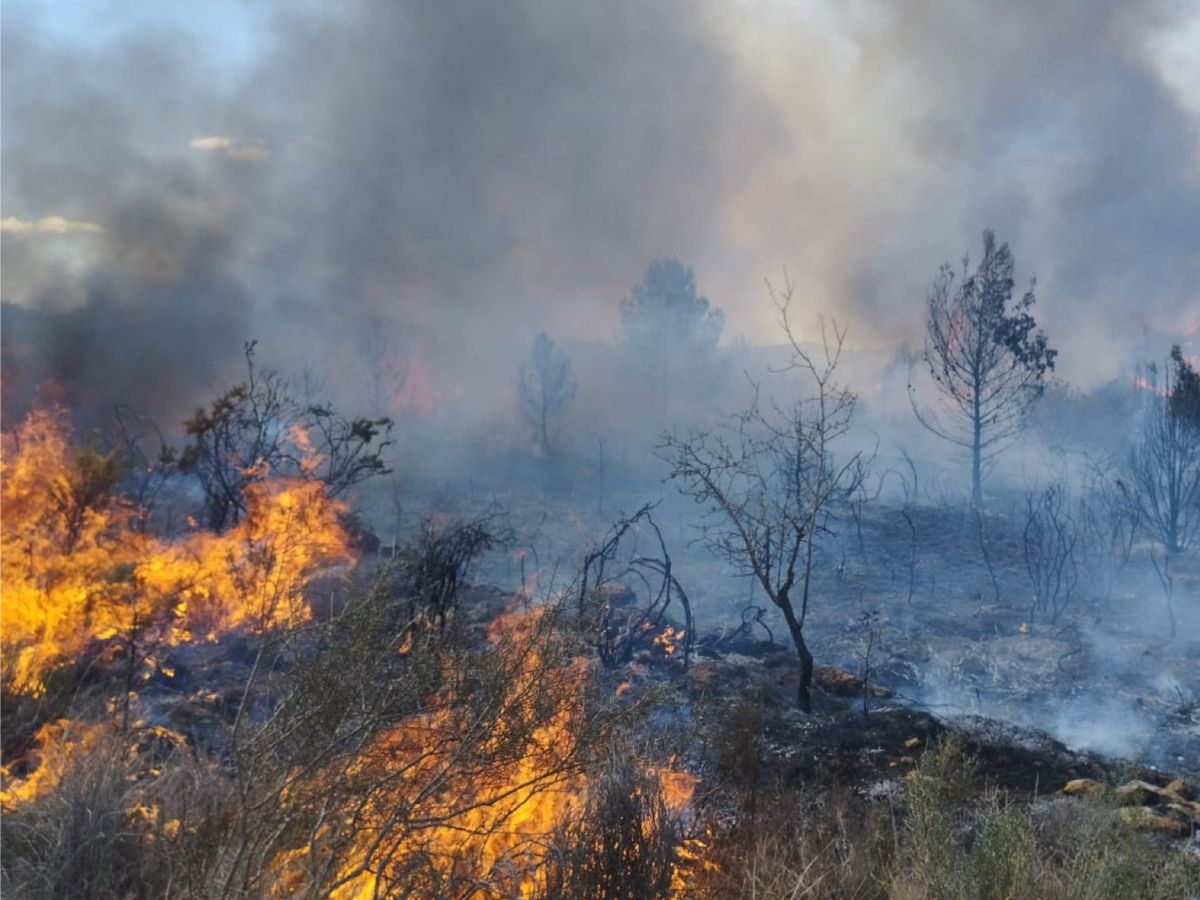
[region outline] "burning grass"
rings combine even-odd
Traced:
[[[341,520],[344,509],[316,478],[258,473],[244,485],[244,514],[220,533],[193,527],[175,536],[150,533],[142,510],[120,492],[118,459],[74,442],[62,413],[42,409],[3,438],[3,684],[4,690],[3,889],[14,896],[231,897],[802,897],[817,898],[1186,897],[1200,892],[1200,867],[1159,838],[1133,832],[1108,797],[1043,800],[981,787],[970,755],[952,742],[937,743],[940,724],[913,738],[918,717],[877,712],[870,720],[805,718],[771,698],[787,678],[755,659],[711,653],[688,667],[694,624],[665,617],[674,585],[668,560],[661,603],[644,610],[628,588],[597,574],[539,599],[520,591],[507,608],[463,600],[465,562],[492,543],[482,522],[466,544],[427,523],[418,545],[388,561],[356,567]],[[341,571],[339,600],[313,615],[313,588],[334,569]],[[853,782],[859,758],[871,779],[889,778],[887,790],[864,789]],[[619,655],[595,631],[613,627],[623,609]],[[435,567],[440,546],[465,547]],[[888,764],[881,740],[903,755]],[[68,693],[51,689],[70,671]]]
[[[0,577],[4,598],[3,665],[0,674],[9,691],[38,695],[45,689],[44,679],[57,665],[81,659],[98,641],[120,638],[145,648],[210,639],[243,627],[257,633],[298,624],[310,616],[304,590],[315,573],[353,558],[338,518],[343,507],[327,497],[320,482],[286,479],[258,481],[245,487],[246,516],[222,534],[196,530],[172,540],[155,537],[139,527],[138,510],[116,491],[120,466],[114,455],[73,445],[65,415],[59,410],[37,410],[3,439],[2,476],[3,525],[0,529]],[[152,670],[155,656],[144,651],[140,661]]]
[[[606,831],[614,796],[642,797],[621,820],[632,837],[616,858],[623,864],[640,860],[669,881],[695,780],[682,771],[650,766],[639,756],[606,761],[601,754],[620,724],[596,705],[587,669],[551,607],[507,614],[491,624],[486,645],[472,648],[431,630],[417,635],[403,655],[387,637],[389,593],[377,587],[322,627],[325,650],[310,658],[302,676],[248,686],[247,709],[269,695],[276,707],[225,725],[228,741],[219,759],[179,740],[149,745],[115,723],[59,722],[41,729],[23,777],[11,777],[5,793],[6,871],[14,887],[51,897],[62,887],[44,869],[54,854],[37,849],[62,843],[56,835],[73,831],[75,786],[96,770],[121,772],[105,780],[104,815],[122,823],[123,846],[138,874],[110,874],[102,880],[136,885],[135,895],[155,896],[161,886],[145,873],[174,866],[184,896],[479,897],[552,896],[563,884],[601,878],[593,837]],[[190,803],[175,791],[184,782],[205,799]],[[601,867],[608,882],[623,875],[611,859]],[[28,843],[21,835],[46,834]],[[55,889],[41,892],[44,877]]]
[[[245,515],[221,533],[194,528],[174,538],[149,534],[135,505],[120,494],[117,458],[73,443],[64,414],[41,409],[3,439],[3,681],[9,710],[17,700],[33,704],[35,731],[7,745],[4,792],[5,877],[8,888],[32,896],[61,896],[64,872],[96,896],[536,896],[579,874],[548,861],[580,858],[578,823],[606,808],[599,798],[612,788],[601,753],[619,722],[593,689],[586,646],[558,603],[514,610],[486,622],[486,636],[453,611],[453,597],[432,611],[413,601],[404,573],[387,571],[356,589],[326,619],[314,621],[308,593],[315,577],[353,561],[335,503],[319,481],[258,475],[244,487]],[[671,837],[654,845],[659,868],[673,862],[674,821],[688,804],[695,782],[684,772],[632,762],[650,830]],[[205,734],[200,744],[154,722],[172,722],[179,709],[175,693],[158,689],[155,675],[175,682],[177,661],[190,646],[189,664],[223,658],[230,683],[205,685],[215,702],[190,729]],[[94,668],[65,718],[38,722],[38,705],[54,672],[83,664]],[[73,844],[88,847],[86,821],[114,823],[82,874],[62,860]]]

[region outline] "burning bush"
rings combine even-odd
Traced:
[[[5,783],[5,871],[11,885],[31,895],[58,895],[63,871],[90,896],[161,894],[163,871],[181,893],[250,896],[506,896],[544,892],[565,879],[618,878],[614,865],[641,861],[653,896],[663,893],[679,831],[674,823],[694,784],[684,773],[651,774],[649,763],[629,760],[618,782],[637,786],[634,810],[613,808],[616,771],[592,780],[616,714],[593,691],[586,641],[560,599],[495,617],[482,632],[457,602],[466,562],[494,540],[483,527],[448,531],[449,552],[427,528],[395,576],[386,571],[315,622],[306,595],[315,575],[352,559],[338,519],[344,511],[317,478],[255,476],[243,486],[243,512],[221,533],[195,528],[174,538],[147,534],[135,505],[117,493],[118,457],[74,444],[63,412],[40,409],[4,439],[4,680],[10,695],[37,697],[56,666],[116,658],[124,665],[101,665],[89,676],[106,702],[72,709],[75,718],[46,723],[25,743],[9,740]],[[190,664],[214,674],[192,730],[205,736],[199,744],[147,722],[171,720],[178,702],[139,685],[157,671],[169,677],[185,643]],[[618,852],[565,823],[583,811],[595,829],[616,816],[629,840],[648,843]],[[547,865],[555,834],[570,844],[568,867]],[[82,848],[80,858],[63,862],[71,846]],[[438,628],[413,627],[432,614]]]
[[[544,889],[546,897],[609,897],[652,898],[669,896],[680,859],[678,852],[683,839],[680,816],[690,802],[693,784],[687,784],[682,792],[673,794],[657,773],[647,770],[630,747],[615,748],[606,770],[589,785],[586,800],[572,821],[561,827],[547,865]]]
[[[207,762],[187,748],[153,767],[135,750],[101,754],[126,775],[113,780],[104,813],[125,822],[126,857],[97,860],[105,884],[133,877],[114,872],[153,866],[148,857],[170,855],[179,885],[218,886],[216,894],[298,896],[511,896],[543,893],[568,871],[547,863],[554,835],[570,836],[571,878],[606,869],[610,845],[581,839],[585,831],[566,823],[581,812],[594,830],[622,811],[613,809],[615,769],[594,782],[588,777],[614,720],[592,697],[587,668],[577,656],[580,645],[554,606],[511,613],[491,623],[486,646],[471,646],[457,631],[423,632],[420,643],[393,627],[396,599],[382,581],[308,634],[312,643],[276,639],[251,673],[225,750]],[[121,739],[118,727],[61,724],[43,732],[44,745],[28,776],[9,789],[7,823],[19,829],[44,820],[58,804],[75,804],[68,792],[96,766],[100,747]],[[646,826],[655,885],[668,877],[680,814],[695,782],[681,773],[652,774],[641,761],[627,760],[619,782],[640,785],[632,836]],[[9,844],[12,864],[32,884],[49,856],[15,840]],[[189,805],[164,786],[204,779],[201,801]],[[142,781],[127,776],[136,767],[151,774]]]
[[[93,643],[118,637],[126,643],[129,668],[153,660],[146,647],[214,637],[243,626],[257,632],[307,619],[304,591],[315,572],[352,559],[338,517],[342,506],[330,500],[319,482],[284,478],[246,485],[246,514],[235,527],[220,535],[198,530],[175,540],[159,539],[136,528],[137,514],[129,501],[114,492],[120,469],[115,455],[73,445],[65,413],[57,409],[36,410],[3,440],[2,473],[4,514],[0,537],[3,608],[3,681],[10,692],[38,694],[44,690],[44,676],[58,664],[82,658]]]

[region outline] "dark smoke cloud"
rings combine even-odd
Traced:
[[[6,20],[3,65],[3,215],[28,224],[55,214],[102,229],[68,234],[4,231],[5,372],[62,379],[89,405],[125,400],[168,418],[187,408],[236,364],[242,339],[261,338],[264,356],[293,368],[309,363],[347,384],[363,377],[364,349],[382,330],[423,360],[446,396],[504,397],[532,332],[606,339],[615,329],[617,301],[652,257],[675,255],[696,266],[701,289],[727,311],[728,333],[776,339],[760,280],[788,265],[806,309],[837,312],[863,345],[915,337],[925,288],[937,264],[975,247],[986,224],[1012,243],[1022,269],[1041,278],[1042,314],[1068,374],[1092,382],[1118,369],[1130,328],[1179,329],[1194,312],[1200,263],[1200,167],[1196,123],[1156,66],[1149,39],[1179,22],[1182,8],[1077,2],[1058,4],[833,4],[644,2],[362,2],[279,5],[264,27],[253,63],[234,73],[187,32],[144,26],[87,47],[49,37],[35,12]]]
[[[486,5],[468,1],[433,4],[347,4],[322,15],[287,17],[280,22],[278,48],[258,75],[267,129],[285,160],[277,167],[271,206],[278,225],[265,244],[281,281],[262,289],[308,305],[307,312],[333,329],[352,328],[369,313],[416,331],[446,354],[467,342],[477,362],[506,361],[540,328],[608,338],[615,323],[616,301],[653,255],[701,256],[718,243],[722,199],[742,177],[731,136],[741,132],[754,142],[771,115],[766,100],[740,83],[736,62],[696,5],[688,2],[579,4],[540,1]],[[492,343],[510,344],[494,354]]]
[[[926,3],[913,8],[864,55],[883,73],[905,72],[916,93],[932,98],[909,121],[908,140],[934,160],[923,197],[901,214],[919,225],[914,231],[890,221],[902,238],[881,236],[882,253],[858,267],[857,293],[891,332],[903,328],[905,311],[895,290],[918,296],[934,269],[912,269],[913,256],[957,262],[965,251],[979,252],[979,231],[990,223],[1013,246],[1026,277],[1037,274],[1043,301],[1039,314],[1062,348],[1065,371],[1086,382],[1109,375],[1128,359],[1132,337],[1144,330],[1182,330],[1200,307],[1196,286],[1200,277],[1200,154],[1195,117],[1186,114],[1156,71],[1152,37],[1175,26],[1179,9],[1149,3],[1134,10],[1120,3],[1012,4],[999,11],[970,4]]]
[[[70,403],[91,414],[102,415],[116,402],[130,402],[153,414],[176,414],[237,357],[249,314],[249,298],[236,271],[240,232],[238,208],[253,191],[213,172],[207,161],[178,153],[179,139],[213,114],[204,70],[188,64],[195,51],[180,35],[142,35],[91,53],[44,44],[37,33],[10,27],[4,31],[4,216],[28,222],[48,214],[62,214],[87,225],[88,231],[59,235],[6,229],[2,237],[6,398],[19,408],[22,393],[49,380],[57,383]]]

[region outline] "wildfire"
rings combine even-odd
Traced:
[[[2,439],[0,477],[4,515],[0,528],[0,588],[3,592],[2,676],[12,691],[37,695],[44,691],[44,676],[60,663],[81,657],[92,642],[116,637],[173,644],[199,637],[214,638],[240,626],[260,630],[301,621],[310,614],[303,593],[315,573],[324,567],[353,560],[337,516],[342,507],[327,497],[320,482],[284,479],[252,483],[246,490],[247,515],[237,526],[222,534],[194,532],[172,541],[159,539],[136,528],[135,512],[127,500],[113,492],[119,472],[114,459],[92,448],[73,446],[65,413],[56,409],[39,409]]]
[[[93,754],[109,733],[105,725],[84,723],[64,719],[44,724],[35,735],[36,749],[32,752],[30,761],[34,764],[28,778],[16,778],[7,766],[2,769],[5,785],[0,792],[0,808],[8,810],[51,792],[61,781],[66,772],[81,758]]]
[[[478,885],[471,896],[533,896],[539,883],[538,870],[549,836],[578,808],[588,784],[577,762],[577,722],[581,716],[586,668],[578,662],[554,669],[556,704],[543,710],[542,683],[547,674],[539,650],[541,609],[503,614],[491,623],[487,636],[491,644],[519,661],[486,735],[471,734],[459,718],[460,710],[435,698],[429,712],[409,718],[377,736],[354,760],[344,777],[381,786],[352,818],[349,849],[333,897],[343,900],[381,896],[413,881],[412,859],[424,859],[430,870],[417,879],[430,896],[439,895],[447,885],[464,881]],[[285,896],[304,889],[312,854],[300,851],[280,859],[276,891]]]
[[[497,651],[520,661],[484,738],[468,733],[456,710],[448,704],[402,722],[377,737],[352,763],[346,777],[385,785],[347,825],[351,846],[331,896],[343,900],[384,896],[405,890],[424,896],[537,897],[545,886],[544,866],[554,835],[585,807],[590,784],[579,739],[589,667],[580,658],[546,671],[541,653],[543,608],[503,614],[489,626],[488,639]],[[669,813],[683,819],[689,809],[698,778],[675,767],[673,760],[654,770]],[[304,893],[313,861],[311,850],[289,853],[278,861],[277,894]],[[421,860],[427,871],[414,877],[412,860]]]
[[[276,798],[280,807],[320,812],[316,824],[272,850],[262,888],[276,897],[316,892],[344,900],[415,891],[421,895],[534,896],[546,886],[545,863],[556,836],[588,804],[589,778],[589,663],[557,644],[552,608],[536,607],[502,614],[490,623],[479,676],[444,652],[437,660],[451,674],[418,711],[367,737],[349,752],[321,763],[285,762],[286,786]],[[312,615],[305,596],[315,574],[353,560],[338,518],[342,509],[316,480],[269,478],[253,481],[245,490],[246,515],[223,534],[193,528],[178,538],[156,537],[139,528],[138,511],[115,491],[120,471],[113,458],[74,443],[63,411],[43,408],[4,436],[0,466],[4,508],[0,568],[3,592],[2,677],[9,692],[41,695],[54,668],[95,651],[98,642],[117,640],[142,667],[170,674],[161,647],[216,638],[239,628],[257,634],[302,623]],[[124,813],[145,835],[181,839],[191,827],[176,820],[159,824],[159,807],[140,779],[162,772],[146,741],[182,750],[187,742],[167,729],[153,729],[128,713],[138,697],[131,692],[124,702],[126,729],[63,719],[42,725],[18,773],[5,768],[0,807],[15,811],[55,791],[70,772],[83,770],[108,751],[133,773]],[[652,771],[670,813],[685,820],[698,779],[671,762]],[[666,654],[673,653],[684,632],[668,627],[655,640]],[[407,659],[419,654],[411,632],[398,650]]]
[[[155,778],[163,771],[153,762],[161,749],[178,750],[187,743],[180,734],[159,726],[148,726],[139,720],[127,734],[122,734],[112,724],[60,719],[42,725],[34,736],[34,748],[22,762],[29,771],[24,777],[14,774],[12,765],[2,767],[4,786],[0,793],[0,808],[7,812],[52,793],[70,774],[95,765],[98,758],[118,759],[122,762],[124,777],[132,782]],[[134,801],[127,813],[145,815],[151,809]]]
[[[1141,376],[1133,378],[1133,384],[1136,390],[1153,393],[1163,397],[1169,396],[1169,391],[1165,388]]]

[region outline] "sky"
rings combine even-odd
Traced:
[[[694,267],[701,290],[726,313],[725,339],[773,344],[779,336],[763,279],[794,281],[802,321],[830,314],[848,326],[852,346],[890,357],[901,343],[919,343],[925,294],[939,265],[978,251],[985,226],[1014,248],[1019,279],[1037,278],[1037,317],[1059,350],[1060,373],[1083,387],[1094,386],[1200,324],[1200,3],[1097,0],[995,4],[957,0],[700,0],[333,2],[123,0],[5,1],[2,22],[0,232],[6,356],[32,375],[106,386],[163,409],[222,374],[251,337],[277,358],[338,370],[370,353],[380,333],[441,369],[471,367],[466,382],[509,371],[539,328],[568,341],[612,339],[619,300],[653,257],[676,256]]]

